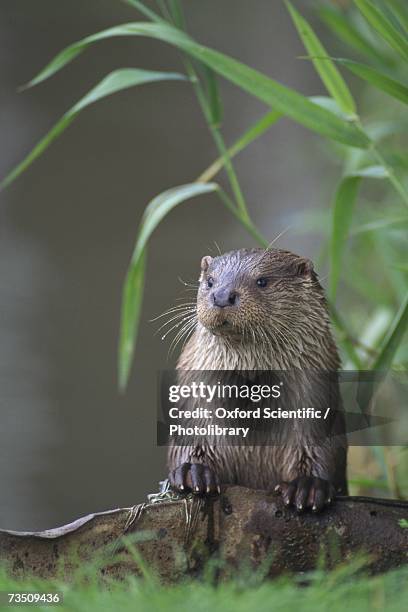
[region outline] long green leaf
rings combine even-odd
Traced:
[[[219,87],[217,77],[213,70],[205,66],[205,79],[207,86],[207,94],[208,102],[212,125],[218,127],[222,124],[223,108],[219,90]]]
[[[146,249],[139,256],[138,260],[130,265],[127,272],[123,289],[122,296],[121,316],[119,342],[119,354],[118,373],[119,387],[121,391],[125,390],[127,384],[135,346],[140,318],[143,295],[146,264]]]
[[[180,73],[166,72],[149,71],[138,69],[127,68],[114,71],[108,75],[76,104],[72,108],[69,112],[77,113],[87,106],[105,97],[122,90],[138,85],[155,82],[174,80],[187,80],[186,76]]]
[[[387,370],[392,364],[393,358],[408,328],[408,292],[405,298],[384,340],[380,349],[379,354],[372,367],[375,370]]]
[[[385,179],[389,177],[389,173],[387,169],[380,165],[372,165],[374,166],[369,166],[352,171],[351,171],[346,175],[349,177],[372,178],[373,179]]]
[[[134,249],[126,277],[123,291],[121,325],[119,345],[119,360],[118,369],[120,390],[124,390],[128,380],[137,334],[141,308],[145,262],[145,256],[147,244],[152,233],[165,216],[175,207],[188,199],[204,194],[219,190],[218,185],[211,183],[205,184],[193,183],[176,187],[168,190],[155,197],[146,208],[140,224]]]
[[[379,142],[384,139],[396,135],[405,135],[408,131],[408,117],[405,119],[387,119],[371,122],[366,124],[366,129],[371,139],[375,142]]]
[[[381,53],[356,29],[351,20],[347,18],[343,12],[328,6],[321,5],[318,9],[318,15],[326,25],[341,41],[353,48],[353,49],[380,64],[390,64],[390,59]]]
[[[150,19],[154,22],[164,22],[164,19],[158,14],[153,11],[142,2],[138,0],[123,0],[125,4],[127,4],[138,10],[142,14],[146,17]]]
[[[231,159],[264,133],[283,116],[276,111],[270,111],[254,124],[239,138],[228,148],[227,153],[228,159]],[[206,182],[212,179],[222,168],[225,164],[225,157],[219,157],[203,172],[197,180],[197,182]]]
[[[408,10],[406,4],[406,0],[388,0],[388,4],[390,9],[401,25],[401,27],[405,29],[408,34]],[[404,6],[403,1],[405,4]]]
[[[185,30],[185,20],[181,3],[179,0],[169,0],[169,7],[175,24],[179,29]]]
[[[358,8],[367,21],[382,37],[388,44],[391,47],[406,60],[408,60],[408,41],[392,23],[388,19],[384,13],[375,5],[369,0],[354,0]]]
[[[248,215],[247,215],[236,206],[232,200],[225,191],[220,188],[218,191],[218,195],[221,201],[226,207],[236,218],[260,246],[267,249],[270,243],[259,231],[253,223]]]
[[[327,56],[327,52],[309,24],[292,5],[288,0],[286,0],[286,4],[291,15],[293,21],[306,49],[311,56],[315,56],[313,63],[325,86],[329,93],[337,102],[340,108],[346,113],[355,114],[356,108],[353,98],[347,85],[333,62],[318,59],[319,56]]]
[[[365,178],[382,179],[388,178],[388,171],[381,166],[372,166],[366,168],[360,169],[346,175],[341,181],[336,192],[333,205],[331,235],[329,248],[330,268],[329,295],[332,302],[335,303],[337,289],[341,273],[341,267],[345,248],[352,224],[352,217],[359,187],[361,179]]]
[[[399,217],[384,218],[361,225],[353,228],[349,235],[353,235],[362,234],[368,232],[373,232],[387,228],[391,228],[395,226],[400,229],[408,225],[408,216],[397,216]]]
[[[5,178],[0,184],[0,189],[9,185],[66,129],[83,109],[101,99],[114,93],[137,85],[166,80],[186,80],[185,76],[175,73],[171,73],[148,71],[137,69],[127,68],[117,70],[109,74],[70,109],[61,118],[40,141],[22,162],[15,167]]]
[[[391,78],[379,71],[367,65],[350,60],[344,59],[336,59],[337,62],[343,65],[353,73],[379,89],[387,93],[393,97],[406,104],[408,104],[408,87],[396,80]]]
[[[32,150],[0,183],[0,190],[4,189],[14,181],[34,160],[40,156],[49,145],[53,141],[71,124],[75,117],[75,115],[64,115],[58,122],[37,144]]]
[[[340,108],[338,104],[332,97],[326,96],[310,96],[309,99],[318,105],[326,109],[340,117],[344,119],[349,120],[350,116],[343,112]],[[360,150],[361,151],[357,151],[362,154],[364,152]]]
[[[343,178],[336,192],[333,207],[332,225],[329,249],[330,265],[329,294],[331,301],[335,304],[337,289],[341,274],[341,267],[345,245],[350,231],[355,203],[361,178],[352,176]]]
[[[98,41],[114,36],[123,36],[127,35],[151,37],[172,44],[209,67],[244,90],[295,121],[318,133],[348,145],[366,149],[370,144],[369,138],[356,124],[345,121],[310,101],[306,97],[232,58],[197,43],[186,34],[169,25],[158,23],[130,23],[111,28],[88,37],[70,46],[57,55],[28,85],[33,85],[41,82],[59,70],[90,45]]]

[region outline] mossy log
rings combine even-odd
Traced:
[[[105,576],[122,578],[130,573],[140,574],[143,565],[152,569],[163,582],[172,583],[184,577],[198,574],[210,557],[221,559],[219,575],[228,576],[243,564],[247,567],[267,567],[267,574],[272,577],[291,572],[306,572],[314,569],[319,561],[330,567],[351,559],[360,552],[366,555],[370,572],[377,573],[398,567],[407,562],[408,546],[408,529],[403,527],[403,519],[408,519],[408,503],[374,498],[343,497],[320,514],[305,513],[301,514],[284,506],[281,498],[269,493],[234,486],[224,488],[220,497],[210,500],[190,498],[163,501],[88,515],[62,527],[40,532],[26,532],[0,531],[0,561],[13,576],[22,578],[32,575],[47,578],[59,576],[68,580],[77,570],[91,567],[98,559],[98,571]],[[134,543],[128,547],[126,539]]]

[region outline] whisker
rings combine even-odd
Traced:
[[[170,333],[179,327],[179,325],[176,325],[165,333],[161,338],[162,341],[164,341]],[[180,330],[179,330],[176,335],[178,334]],[[184,327],[180,328],[183,329]]]
[[[196,323],[195,317],[194,319],[188,322],[178,331],[176,335],[173,339],[169,348],[168,354],[168,358],[172,355],[176,348],[178,344],[186,333],[188,333],[191,329],[195,327]]]
[[[195,313],[186,316],[184,316],[165,332],[166,333],[162,336],[162,340],[164,340],[170,332],[184,324],[185,322],[190,320],[191,318],[195,317]],[[162,325],[155,333],[156,334],[160,332],[165,326],[173,322],[173,321],[177,319],[175,317],[174,319],[167,322]]]
[[[185,281],[180,277],[178,277],[179,282],[185,286],[190,287],[197,288],[199,285],[199,283],[196,283]]]
[[[181,328],[174,338],[170,347],[170,351],[173,353],[177,345],[188,332],[196,326],[196,320],[192,320],[188,322]]]
[[[180,310],[195,307],[196,303],[195,301],[193,302],[187,302],[170,308],[154,318],[149,320],[149,322],[153,322],[167,315]]]
[[[189,332],[187,333],[181,348],[181,352],[183,350],[187,342],[195,330],[197,326],[197,321],[195,321],[195,323],[191,328]]]
[[[264,253],[262,253],[261,257],[257,264],[258,265],[262,262],[264,257],[266,256],[268,252],[275,243],[276,242],[291,229],[294,227],[290,225],[284,229],[270,242],[266,248]]]
[[[284,229],[271,241],[266,250],[269,250],[273,245],[274,244],[294,226],[290,225]]]
[[[214,252],[214,249],[213,245],[207,245],[206,248],[207,252],[211,254],[211,255],[214,253],[214,257],[215,256],[219,255],[220,257],[222,254],[221,250],[219,246],[215,240],[213,240],[213,243],[217,252],[217,255]]]
[[[214,239],[213,241],[215,246],[218,251],[218,252],[221,257],[222,253],[221,250],[218,244]]]

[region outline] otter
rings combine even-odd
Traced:
[[[215,257],[207,256],[202,258],[193,330],[177,362],[178,380],[187,381],[189,370],[292,371],[299,373],[304,395],[310,397],[307,376],[302,380],[302,372],[337,372],[341,363],[332,334],[325,295],[311,261],[286,250],[271,248],[263,248],[235,250]],[[170,444],[168,455],[169,481],[174,491],[212,496],[220,493],[220,485],[233,484],[253,488],[272,490],[281,495],[286,505],[293,505],[299,512],[309,509],[320,512],[337,494],[347,494],[346,462],[347,448],[341,400],[336,377],[335,410],[341,421],[341,434],[334,437],[322,436],[322,427],[297,423],[286,429],[281,444],[265,446],[230,446],[199,442],[184,446]],[[319,388],[313,399],[324,404],[324,393],[319,395]]]

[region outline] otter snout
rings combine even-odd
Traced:
[[[221,308],[235,306],[238,304],[239,297],[238,292],[234,289],[230,287],[222,287],[217,289],[213,292],[211,296],[212,304],[217,307]]]

